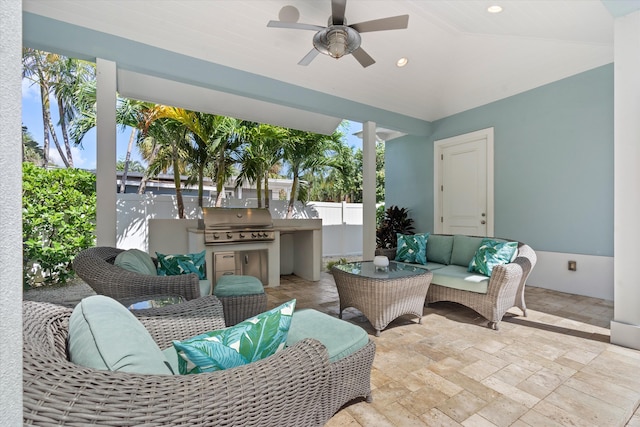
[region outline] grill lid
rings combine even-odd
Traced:
[[[232,208],[210,207],[202,207],[204,229],[240,229],[273,228],[273,223],[272,218],[268,209],[264,208]]]

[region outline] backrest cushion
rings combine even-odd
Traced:
[[[397,261],[420,264],[427,264],[426,253],[427,241],[430,233],[409,235],[405,235],[398,233],[397,236],[397,247],[395,260]]]
[[[131,249],[120,252],[114,260],[114,265],[118,266],[129,271],[136,272],[141,274],[157,276],[157,272],[156,267],[150,255],[143,251],[136,249]]]
[[[160,374],[169,375],[173,374],[166,358],[149,333],[136,317],[120,303],[108,297],[100,295],[95,295],[83,299],[74,309],[69,321],[69,327],[68,348],[71,361],[76,364],[94,369],[144,374]]]
[[[432,234],[428,238],[426,255],[427,261],[447,265],[450,263],[454,239],[453,236]]]
[[[471,260],[480,246],[482,241],[482,237],[475,237],[463,235],[454,235],[452,252],[451,257],[450,264],[468,267]]]
[[[518,242],[506,242],[489,238],[484,238],[474,256],[470,262],[468,267],[468,271],[473,271],[478,272],[487,276],[491,276],[494,267],[498,265],[503,265],[512,261],[517,253]]]
[[[173,341],[173,345],[178,355],[179,374],[191,374],[228,369],[250,363],[270,356],[285,347],[296,300],[294,299],[273,309],[248,319],[234,326],[205,333],[183,341]]]
[[[163,254],[156,252],[158,263],[157,275],[164,276],[186,274],[194,273],[197,274],[200,280],[206,279],[205,265],[206,257],[206,250],[198,253],[180,254]]]

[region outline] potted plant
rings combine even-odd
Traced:
[[[376,255],[385,255],[391,259],[395,258],[395,254],[397,245],[397,234],[414,234],[413,219],[409,217],[409,210],[405,208],[400,208],[394,205],[390,207],[385,211],[384,216],[379,226],[376,231]]]

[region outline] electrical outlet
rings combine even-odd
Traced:
[[[572,271],[576,271],[577,269],[577,262],[575,261],[568,261],[568,270]]]

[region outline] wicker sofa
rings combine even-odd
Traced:
[[[460,272],[466,270],[474,253],[467,250],[467,255],[458,255],[458,261],[450,264],[435,262],[430,258],[429,239],[434,236],[450,237],[453,241],[451,248],[452,255],[456,249],[455,244],[464,241],[468,246],[472,238],[478,248],[483,237],[454,235],[432,234],[427,241],[426,255],[427,265],[411,264],[433,271],[433,277],[427,295],[425,304],[443,301],[459,303],[476,311],[490,322],[487,326],[497,330],[504,315],[511,307],[519,307],[525,316],[527,315],[524,292],[526,281],[537,260],[536,254],[531,247],[518,241],[517,256],[509,263],[495,267],[490,277],[484,276],[478,273],[469,273],[467,278]],[[396,248],[375,251],[377,255],[385,255],[392,259],[396,257]],[[470,283],[470,285],[457,287],[451,283],[454,276]],[[475,283],[482,285],[474,288]]]
[[[304,339],[266,359],[228,370],[194,375],[146,375],[97,370],[76,365],[69,361],[67,348],[68,326],[71,309],[47,303],[23,302],[24,359],[23,363],[24,425],[110,425],[114,426],[163,425],[218,426],[322,426],[344,403],[358,396],[342,393],[343,389],[351,389],[353,382],[360,381],[360,396],[364,397],[370,394],[370,362],[361,357],[366,349],[373,351],[376,346],[372,343],[348,358],[359,366],[369,363],[366,377],[354,379],[346,364],[330,363],[326,349],[318,340]],[[134,312],[161,348],[169,347],[173,339],[182,340],[205,331],[225,327],[222,306],[216,296],[208,296],[180,304]],[[333,393],[330,387],[340,387],[340,393]]]

